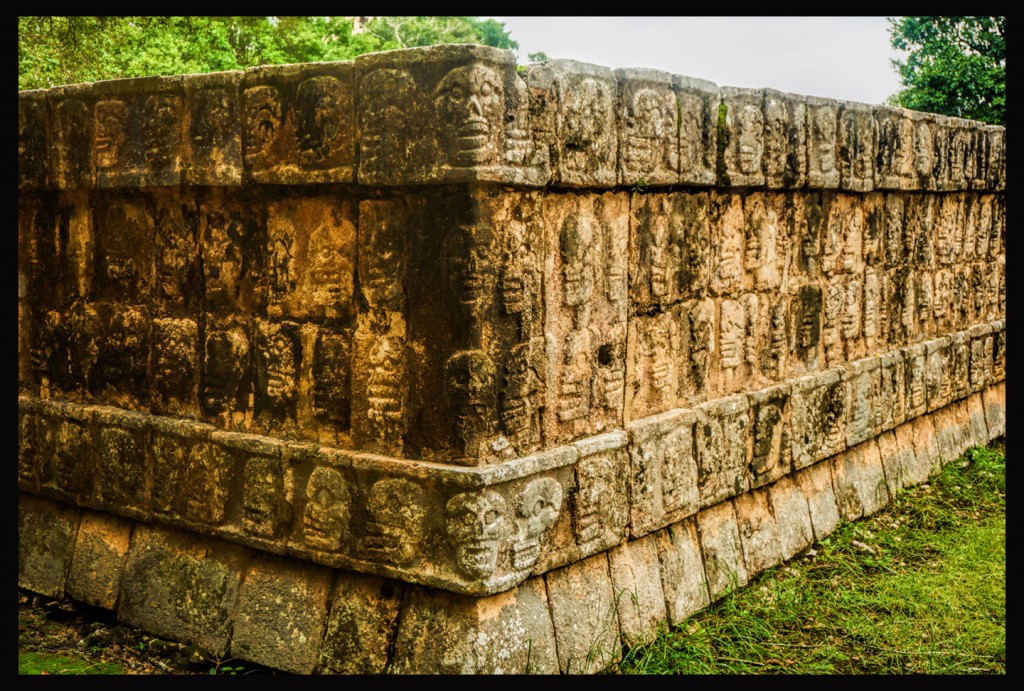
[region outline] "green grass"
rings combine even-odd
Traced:
[[[844,525],[803,555],[761,574],[743,589],[729,595],[672,630],[662,630],[652,643],[627,650],[620,664],[609,672],[619,674],[1005,674],[1005,445],[1002,441],[989,447],[972,449],[925,485],[903,491],[888,507],[867,519]]]
[[[32,652],[34,653],[20,653],[18,663],[18,673],[25,675],[87,675],[91,674],[110,675],[122,675],[126,672],[120,664],[103,662],[95,663],[83,658],[53,654]]]

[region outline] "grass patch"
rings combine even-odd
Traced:
[[[25,675],[87,675],[91,674],[108,675],[125,675],[125,670],[120,664],[105,662],[93,662],[83,658],[37,652],[19,653],[18,666],[18,673]]]
[[[724,598],[672,630],[664,630],[649,644],[628,649],[613,674],[1005,674],[1005,444],[1001,441],[989,447],[971,449],[926,484],[901,492],[889,506],[869,518],[843,525],[801,556],[755,577],[747,587]]]

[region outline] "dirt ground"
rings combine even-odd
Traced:
[[[144,675],[206,675],[275,674],[275,671],[229,659],[216,659],[191,646],[161,640],[136,629],[118,623],[112,612],[69,601],[57,601],[19,589],[19,672],[26,673],[59,674],[80,674],[101,670],[107,674]],[[37,653],[30,661],[24,654]],[[38,663],[37,659],[46,659],[47,664]],[[35,671],[41,665],[44,671]]]

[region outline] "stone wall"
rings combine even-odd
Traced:
[[[295,671],[520,671],[525,642],[540,671],[574,671],[598,637],[648,633],[658,621],[679,622],[739,581],[797,553],[844,521],[871,513],[967,448],[1005,433],[1005,130],[941,116],[760,90],[730,88],[652,70],[613,70],[571,61],[549,61],[518,72],[511,53],[475,46],[439,46],[361,56],[352,62],[253,68],[244,72],[102,82],[19,94],[19,486],[23,493],[21,584],[114,608],[131,623],[235,655]],[[263,601],[279,591],[301,596],[304,614],[286,622]],[[88,582],[75,559],[103,560],[119,590]],[[362,664],[338,662],[376,634]],[[199,596],[210,602],[199,621],[181,608]],[[649,602],[612,607],[623,589]],[[312,643],[289,644],[288,626]],[[44,558],[40,545],[64,541]]]

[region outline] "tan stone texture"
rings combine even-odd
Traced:
[[[743,560],[749,575],[761,573],[777,563],[782,559],[777,525],[768,488],[762,488],[748,492],[733,499],[733,503],[743,551]]]
[[[656,535],[649,535],[640,539],[624,543],[608,552],[610,571],[618,616],[619,627],[625,643],[630,644],[652,640],[658,628],[666,619],[666,600],[663,588],[661,567]]]
[[[315,669],[325,630],[332,573],[323,567],[302,564],[268,556],[254,559],[247,569],[238,591],[231,645],[231,655],[298,674],[309,674]]]
[[[1005,435],[1005,383],[1001,382],[983,391],[983,400],[985,411],[985,417],[990,436],[994,438]]]
[[[889,497],[882,463],[877,442],[873,439],[848,449],[833,460],[833,475],[836,499],[841,518],[845,521],[852,521],[863,516],[871,515],[889,503]]]
[[[833,465],[832,461],[816,464],[800,471],[795,476],[796,481],[806,496],[815,540],[820,540],[826,537],[834,531],[840,522],[840,515],[833,483],[832,471]]]
[[[325,636],[320,650],[317,671],[321,674],[381,674],[386,670],[389,652],[394,638],[404,587],[400,582],[354,573],[339,574],[330,603]]]
[[[708,585],[696,524],[694,518],[689,518],[659,531],[655,534],[661,566],[663,589],[665,594],[668,619],[669,625],[678,625],[691,615],[710,604]]]
[[[780,552],[782,560],[788,560],[811,545],[814,540],[814,533],[807,496],[793,477],[785,476],[767,488],[770,498],[776,525]]]
[[[67,592],[70,597],[94,606],[109,610],[116,609],[124,563],[128,552],[132,530],[131,522],[116,516],[92,512],[84,512],[79,527],[75,548],[68,575]]]
[[[596,672],[606,667],[619,657],[619,625],[616,610],[616,601],[606,554],[600,554],[550,572],[545,575],[557,650],[558,668],[561,673],[575,674]]]
[[[59,504],[31,495],[19,494],[19,509],[18,534],[19,541],[18,586],[54,598],[63,598],[75,546],[81,511],[76,507]]]
[[[749,573],[744,562],[743,549],[733,502],[726,501],[704,510],[697,515],[696,522],[712,602],[739,588],[747,584]]]

